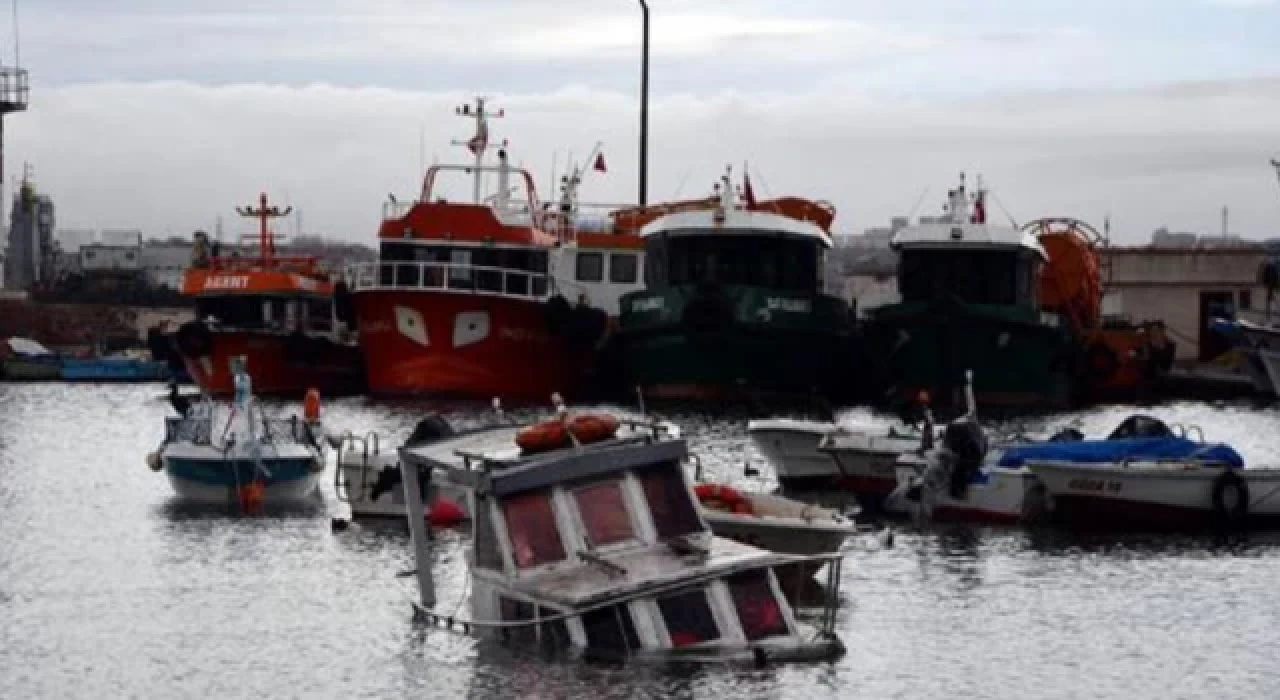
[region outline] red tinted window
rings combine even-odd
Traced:
[[[536,491],[509,498],[502,504],[515,561],[518,568],[527,568],[565,559],[566,554],[558,531],[548,491]]]
[[[702,531],[702,526],[678,464],[669,463],[648,468],[637,472],[637,476],[642,484],[645,495],[658,535],[659,539],[667,539]]]
[[[750,641],[756,641],[768,637],[788,635],[789,631],[780,606],[764,570],[756,570],[741,573],[727,579],[728,586],[746,638]]]
[[[657,602],[673,645],[676,648],[718,639],[720,632],[710,608],[704,591],[698,590],[659,599]]]
[[[579,488],[573,492],[586,532],[588,543],[593,547],[597,547],[634,539],[634,533],[623,495],[620,482],[614,481],[607,481]]]

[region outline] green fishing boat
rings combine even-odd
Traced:
[[[847,303],[822,293],[824,259],[832,244],[828,230],[835,211],[828,205],[795,198],[756,203],[747,178],[740,194],[735,192],[727,173],[716,188],[715,204],[702,209],[672,213],[654,219],[640,231],[645,251],[646,289],[622,296],[618,331],[614,339],[623,377],[650,397],[703,400],[740,395],[830,395],[846,388],[851,370],[849,359],[852,321]]]
[[[963,174],[959,188],[950,190],[944,216],[926,218],[897,232],[890,245],[899,253],[898,284],[901,302],[871,310],[864,330],[868,353],[886,399],[911,400],[924,390],[938,403],[951,404],[964,384],[965,370],[974,370],[974,392],[981,405],[1056,408],[1070,404],[1078,343],[1069,323],[1061,315],[1041,310],[1038,298],[1039,277],[1048,255],[1035,234],[1015,227],[989,224],[986,219],[985,192],[980,184],[972,195],[966,192]]]

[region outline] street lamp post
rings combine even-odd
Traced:
[[[640,206],[645,206],[647,202],[647,151],[648,129],[648,85],[649,63],[649,9],[646,0],[638,0],[642,10],[643,25],[642,32],[642,56],[641,79],[639,154],[639,186],[638,198]]]

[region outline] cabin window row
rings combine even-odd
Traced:
[[[686,590],[663,596],[596,608],[578,616],[586,647],[597,651],[624,654],[650,646],[682,648],[720,641],[727,636],[737,636],[737,631],[730,633],[735,621],[742,639],[749,643],[790,634],[790,627],[780,602],[780,591],[774,587],[768,569],[754,569],[735,574],[707,587]],[[523,637],[540,636],[554,647],[568,646],[570,633],[561,614],[554,610],[501,596],[500,603],[502,620],[508,622],[528,621],[535,624],[516,633]],[[645,644],[640,629],[648,630],[656,644]],[[734,620],[723,619],[731,614]]]
[[[609,272],[608,277],[611,284],[635,284],[638,279],[638,255],[633,253],[612,253],[607,255]],[[575,276],[577,281],[588,282],[602,282],[604,278],[604,273],[606,254],[599,252],[577,252],[576,257],[576,265]]]
[[[628,481],[622,478],[612,477],[584,483],[567,489],[567,495],[573,511],[566,514],[573,529],[580,532],[583,541],[573,548],[591,551],[642,541],[640,521],[642,514],[635,512],[626,495]],[[512,560],[517,569],[529,569],[566,560],[568,556],[565,533],[556,515],[557,501],[549,489],[528,492],[506,499],[500,505],[509,537]],[[690,497],[678,464],[671,463],[638,470],[635,474],[643,502],[651,515],[654,534],[659,541],[702,531],[701,519]],[[497,563],[490,557],[485,560]]]
[[[715,235],[650,237],[645,246],[645,280],[648,285],[689,285],[710,284],[755,286],[786,291],[811,293],[821,290],[824,282],[824,248],[813,241],[790,238],[716,233]]]

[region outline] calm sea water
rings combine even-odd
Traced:
[[[0,385],[0,695],[6,698],[365,698],[847,698],[1259,698],[1280,694],[1276,644],[1280,637],[1280,536],[1255,536],[1233,543],[1191,538],[1080,539],[1051,531],[943,528],[899,534],[894,548],[857,553],[845,564],[840,629],[850,653],[837,663],[750,671],[714,668],[680,672],[545,662],[411,622],[409,579],[395,576],[412,566],[405,528],[398,523],[331,532],[330,516],[346,514],[326,483],[326,502],[311,509],[246,518],[175,508],[164,476],[150,472],[142,460],[157,445],[168,408],[159,386]],[[1210,438],[1232,442],[1253,464],[1280,464],[1279,412],[1248,407],[1179,404],[1155,409],[1165,419],[1201,425]],[[743,462],[751,456],[742,419],[676,414],[713,476],[741,480]],[[402,438],[425,407],[357,399],[327,402],[324,415],[330,429],[372,430]],[[442,606],[461,605],[466,593],[462,536],[444,532],[435,568]],[[1075,419],[1087,433],[1106,432],[1130,410],[1110,408],[1037,421],[1027,429],[1047,431]],[[450,406],[447,416],[457,423],[478,421],[482,409]],[[872,414],[857,410],[844,415],[850,422],[875,422]]]

